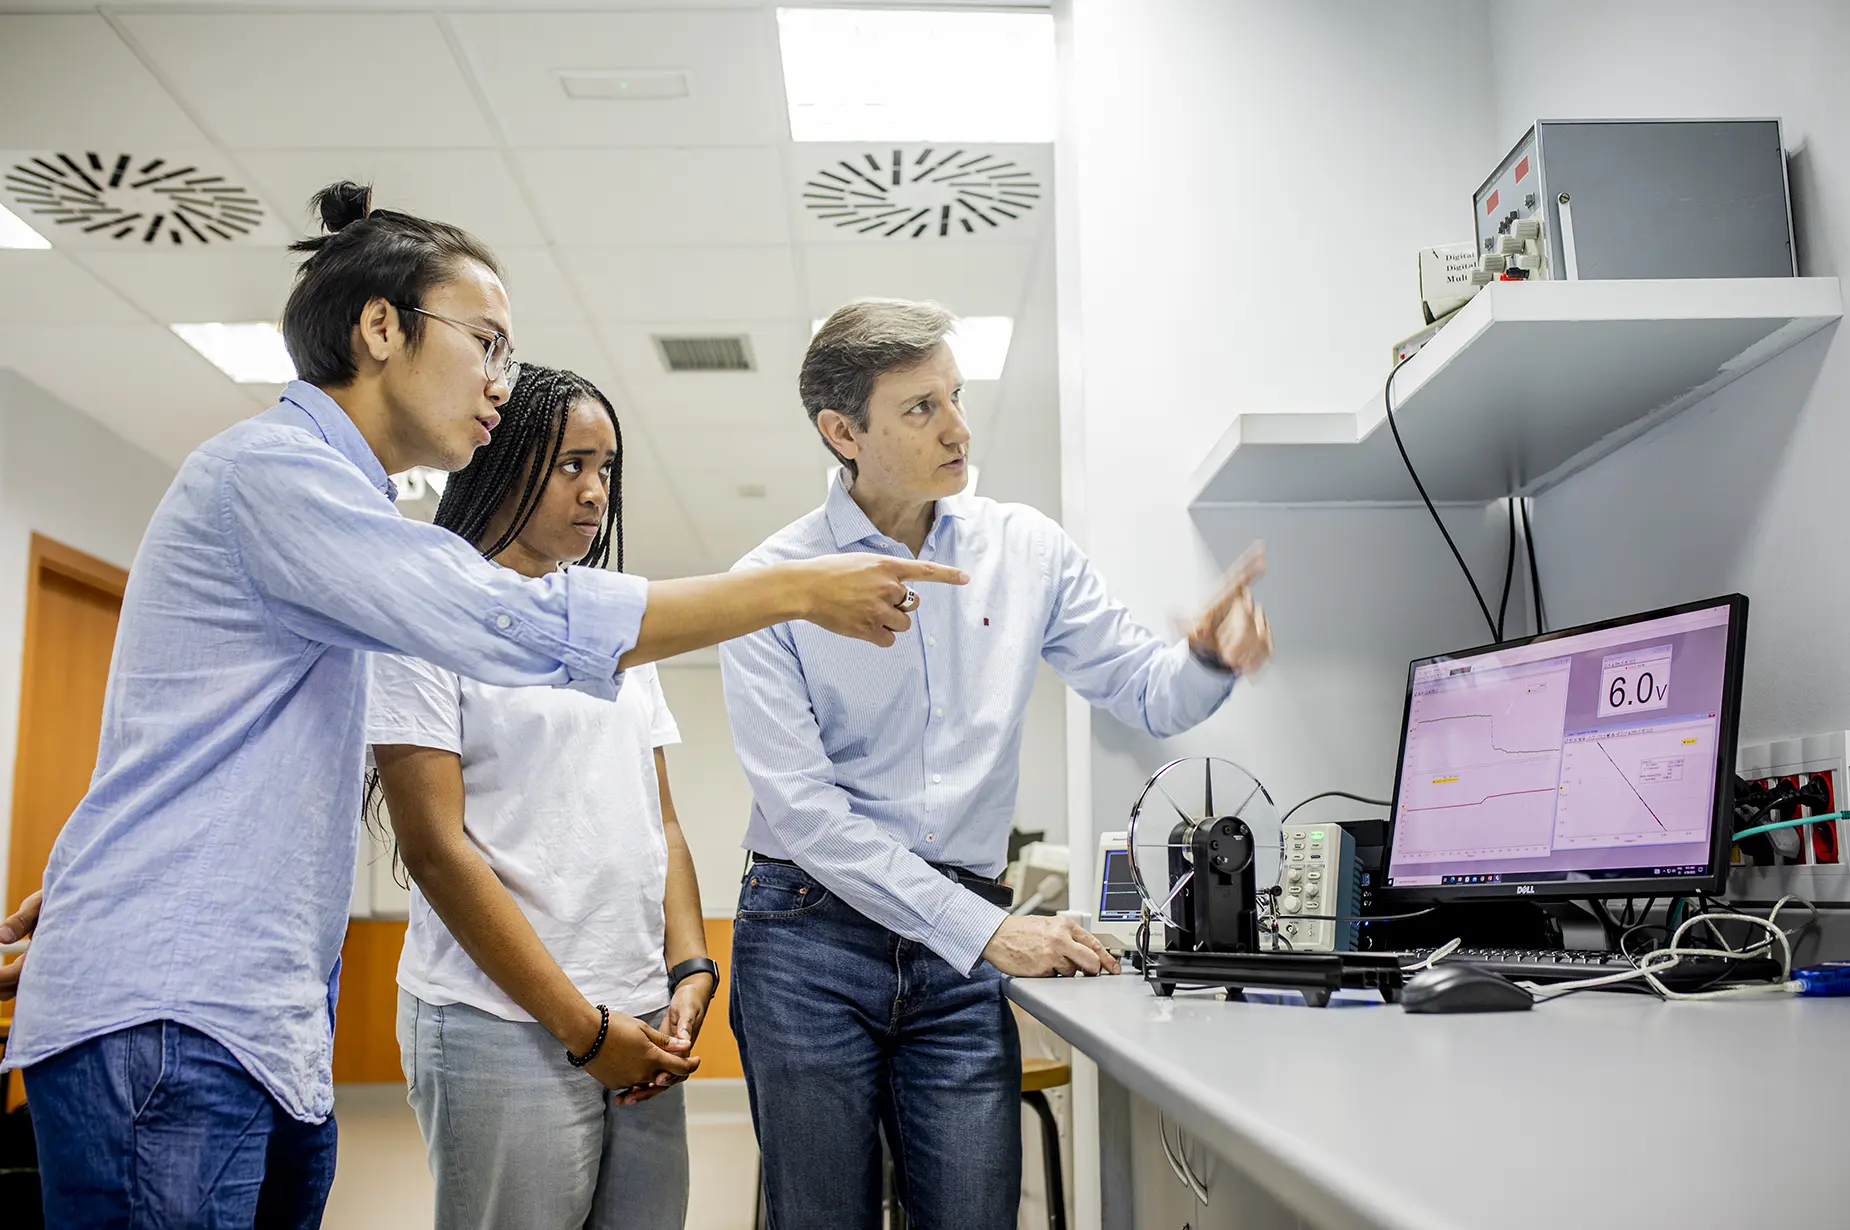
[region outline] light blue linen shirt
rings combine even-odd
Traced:
[[[1005,913],[926,866],[944,862],[990,876],[1002,871],[1018,787],[1022,719],[1042,658],[1078,693],[1122,721],[1160,738],[1182,732],[1213,714],[1233,689],[1233,675],[1200,663],[1185,643],[1166,645],[1109,597],[1097,572],[1060,525],[1032,508],[964,495],[937,501],[935,519],[919,558],[960,568],[971,576],[967,587],[923,586],[912,628],[888,651],[801,623],[782,624],[723,645],[720,653],[730,724],[755,799],[744,845],[764,855],[792,860],[866,917],[933,950],[967,975]],[[879,533],[837,478],[824,506],[775,534],[739,564],[744,567],[850,551],[909,557],[908,549]]]
[[[647,583],[622,574],[576,568],[536,581],[489,563],[453,533],[400,516],[387,474],[350,418],[320,389],[297,381],[274,408],[211,439],[188,458],[151,521],[130,572],[106,694],[97,766],[88,792],[59,835],[45,874],[43,911],[22,978],[5,1066],[22,1068],[105,1033],[164,1018],[198,1029],[226,1047],[295,1119],[321,1121],[330,1112],[332,1010],[356,860],[369,651],[405,652],[492,684],[567,686],[607,698],[618,693],[618,658],[636,643]]]

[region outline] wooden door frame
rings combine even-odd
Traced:
[[[36,532],[31,535],[26,583],[27,589],[20,679],[19,722],[16,733],[13,791],[8,818],[8,882],[13,879],[14,838],[24,790],[20,761],[21,746],[34,716],[31,710],[33,696],[27,682],[37,649],[41,622],[41,572],[47,570],[121,600],[124,595],[129,573],[113,565]],[[19,903],[7,902],[8,910]]]

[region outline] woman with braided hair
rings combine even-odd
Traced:
[[[652,664],[631,670],[614,705],[556,690],[506,688],[480,683],[416,658],[375,655],[367,732],[378,769],[368,780],[369,803],[383,793],[414,894],[399,975],[401,1056],[434,1177],[439,1230],[495,1227],[680,1229],[688,1200],[684,1097],[677,1082],[699,1062],[690,1055],[716,984],[717,967],[707,958],[695,870],[673,808],[662,747],[680,740]],[[620,427],[610,404],[593,385],[571,372],[528,366],[490,443],[448,481],[435,519],[496,563],[533,577],[622,559]],[[625,1056],[644,1062],[664,1049],[677,1061],[648,1084],[630,1085]],[[557,1045],[580,1027],[605,1038],[585,1062]]]

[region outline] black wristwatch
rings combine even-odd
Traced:
[[[717,988],[719,969],[715,961],[707,957],[695,957],[682,962],[667,971],[671,996],[682,981],[696,974],[707,973],[713,976]]]

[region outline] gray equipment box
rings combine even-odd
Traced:
[[[1782,137],[1779,120],[1596,120],[1538,121],[1473,197],[1479,256],[1498,277],[1579,280],[1788,277],[1797,275]]]

